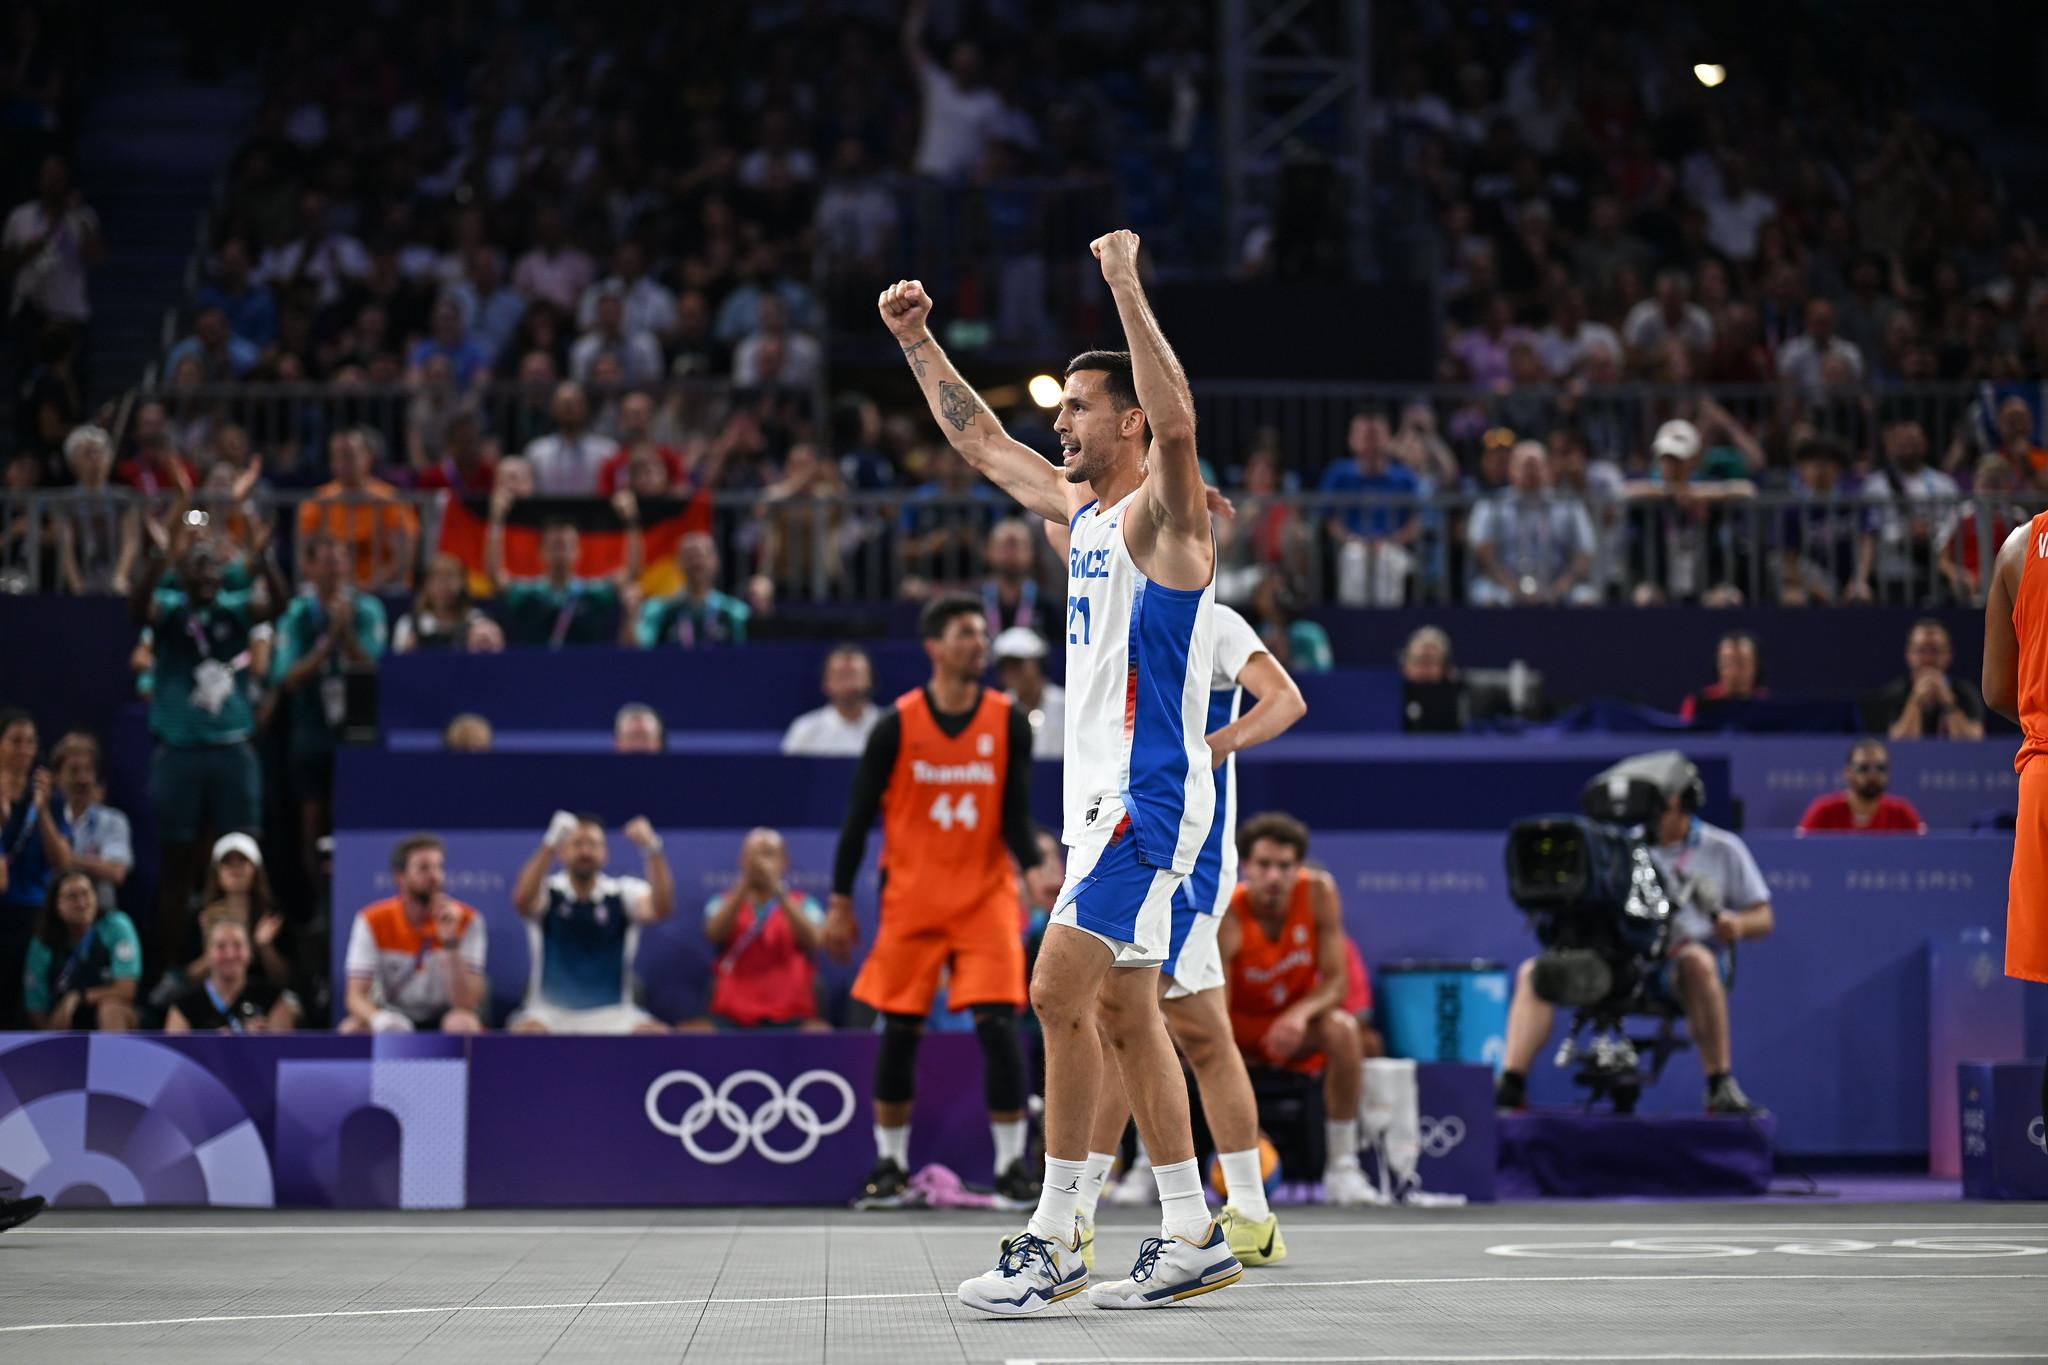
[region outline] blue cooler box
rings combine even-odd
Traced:
[[[1406,960],[1381,969],[1377,1013],[1391,1056],[1429,1062],[1460,1062],[1498,1067],[1503,1057],[1509,995],[1509,974],[1500,963],[1481,960]]]

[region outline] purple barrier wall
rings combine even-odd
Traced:
[[[262,1207],[449,1208],[496,1205],[836,1203],[853,1197],[872,1160],[871,1111],[865,1097],[878,1039],[869,1034],[601,1039],[283,1036],[265,1037],[0,1034],[0,1178],[64,1207],[155,1205]],[[981,1103],[979,1050],[971,1036],[933,1036],[922,1049],[912,1161],[942,1161],[971,1181],[987,1182],[994,1153]]]
[[[1930,937],[1983,927],[2001,944],[2010,842],[2000,837],[1930,836],[1923,839],[1809,839],[1769,834],[1748,840],[1775,894],[1778,932],[1741,950],[1732,1006],[1736,1066],[1750,1093],[1779,1113],[1785,1150],[1808,1155],[1918,1156],[1928,1152],[1929,991],[1926,952]],[[1312,856],[1333,870],[1343,894],[1347,924],[1373,967],[1413,958],[1491,958],[1512,965],[1535,950],[1533,939],[1506,895],[1500,835],[1317,834]],[[700,1010],[710,957],[699,930],[703,897],[729,879],[740,834],[736,831],[664,831],[683,891],[676,920],[645,935],[640,966],[651,1006],[668,1018],[684,1018]],[[493,998],[506,1009],[523,989],[527,962],[524,934],[505,901],[510,880],[539,833],[472,831],[449,836],[453,891],[483,909],[491,928]],[[393,831],[347,831],[336,838],[336,936],[346,935],[347,909],[389,892],[385,859]],[[1697,1061],[1682,1055],[1644,1099],[1645,1111],[1691,1112],[1700,1106]],[[829,865],[833,834],[817,830],[787,830],[800,885],[817,889]],[[2027,994],[2031,1049],[2048,1048],[2048,992],[2002,982],[1993,988]],[[1538,1103],[1566,1103],[1574,1092],[1544,1055],[1531,1080]],[[872,875],[865,874],[856,901],[867,932],[872,930]],[[827,990],[843,988],[849,969],[826,969]],[[614,867],[633,868],[638,858],[620,846]]]

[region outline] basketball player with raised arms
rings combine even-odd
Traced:
[[[2048,512],[2016,527],[2000,548],[1987,590],[1982,689],[1987,706],[2022,726],[2022,741],[2014,760],[2018,779],[2016,826],[2009,889],[2005,974],[2019,979],[2048,984]],[[2042,1104],[2048,1112],[2048,1070],[2044,1070]]]
[[[950,443],[979,471],[1033,513],[1070,529],[1063,793],[1067,876],[1042,943],[1030,990],[1046,1050],[1045,1174],[1036,1211],[1023,1232],[1007,1240],[995,1268],[960,1285],[961,1302],[997,1315],[1034,1312],[1089,1287],[1077,1212],[1104,1065],[1116,1065],[1156,1170],[1162,1213],[1160,1235],[1144,1239],[1128,1279],[1094,1285],[1089,1302],[1104,1308],[1162,1307],[1237,1282],[1243,1271],[1206,1204],[1192,1146],[1185,1086],[1158,1004],[1159,969],[1169,953],[1171,899],[1193,869],[1213,816],[1215,792],[1207,727],[1210,694],[1215,551],[1188,383],[1147,302],[1139,279],[1136,234],[1117,230],[1091,243],[1125,331],[1129,352],[1090,351],[1071,360],[1055,428],[1064,453],[1058,468],[1009,436],[926,330],[932,303],[918,280],[900,281],[882,292],[877,304]]]

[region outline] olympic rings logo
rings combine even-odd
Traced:
[[[809,1158],[823,1138],[844,1129],[853,1119],[857,1101],[850,1083],[833,1071],[814,1069],[800,1074],[785,1091],[777,1079],[758,1069],[743,1069],[724,1077],[715,1090],[703,1077],[689,1070],[669,1071],[650,1083],[643,1102],[648,1120],[657,1130],[675,1136],[691,1157],[704,1164],[725,1164],[737,1159],[750,1143],[759,1155],[777,1164],[794,1164]],[[675,1122],[662,1117],[660,1099],[671,1086],[693,1087],[698,1094]],[[837,1090],[841,1103],[838,1113],[827,1120],[801,1096],[813,1083]],[[782,1151],[769,1143],[768,1136],[785,1122],[803,1135],[793,1150]],[[699,1135],[716,1123],[732,1134],[731,1142],[710,1149],[698,1142]],[[736,1091],[751,1084],[766,1092],[766,1096],[751,1112],[733,1098]]]
[[[1433,1158],[1443,1158],[1461,1144],[1466,1136],[1466,1126],[1462,1118],[1454,1115],[1440,1120],[1424,1116],[1419,1119],[1418,1129],[1422,1154]]]

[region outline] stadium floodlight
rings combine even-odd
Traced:
[[[1694,65],[1692,69],[1695,76],[1703,86],[1714,88],[1723,84],[1726,79],[1726,71],[1722,65],[1702,63]]]
[[[1042,409],[1052,409],[1059,406],[1063,393],[1063,386],[1059,380],[1048,374],[1039,374],[1030,379],[1027,386],[1030,397]]]

